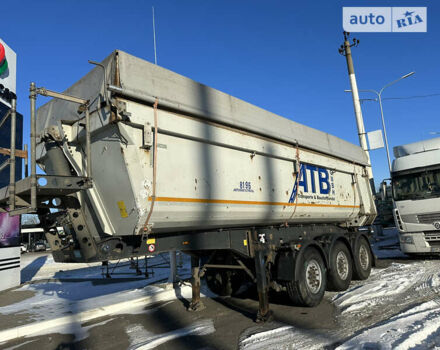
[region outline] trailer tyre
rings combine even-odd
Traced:
[[[333,291],[342,291],[348,288],[352,278],[353,268],[353,264],[351,256],[349,250],[345,244],[341,241],[337,241],[333,246],[330,253],[329,269],[327,280],[328,290]]]
[[[372,266],[372,256],[369,243],[364,237],[360,237],[354,253],[354,260],[353,279],[360,280],[364,280],[368,278],[370,274]]]
[[[299,258],[296,263],[299,264],[299,273],[297,277],[294,281],[287,282],[286,284],[288,295],[295,305],[301,306],[312,307],[318,305],[321,301],[324,295],[326,288],[326,269],[321,255],[317,249],[310,246]]]

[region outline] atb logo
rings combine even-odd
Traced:
[[[300,173],[295,175],[293,189],[288,203],[295,203],[297,197],[303,199],[326,200],[334,200],[335,193],[334,178],[334,172],[325,168],[303,163],[300,168]]]
[[[427,32],[427,7],[413,7],[409,8],[405,7],[343,7],[343,27],[345,31],[350,32]]]

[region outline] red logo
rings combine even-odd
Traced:
[[[5,49],[1,42],[0,45],[0,75],[1,75],[7,70],[8,66],[8,64],[5,53]]]

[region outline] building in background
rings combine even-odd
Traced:
[[[8,289],[20,284],[20,216],[11,217],[6,213],[0,213],[0,290]],[[11,100],[16,97],[16,53],[13,51],[0,39],[0,125],[11,106]],[[0,165],[9,158],[6,154],[10,147],[11,135],[11,119],[8,117],[0,128]],[[23,117],[17,113],[17,126],[16,149],[23,149]],[[8,166],[0,172],[0,188],[8,186],[10,177]],[[21,179],[22,169],[22,162],[21,158],[17,158],[16,165],[16,180]]]

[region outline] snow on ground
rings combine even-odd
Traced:
[[[152,284],[159,282],[166,282],[169,275],[169,268],[166,264],[166,256],[158,256],[148,259],[150,278],[136,275],[135,270],[131,268],[127,260],[119,263],[115,262],[110,264],[110,271],[113,271],[112,278],[108,279],[103,278],[101,264],[67,264],[54,262],[51,255],[41,255],[33,259],[29,254],[22,267],[23,277],[27,278],[32,275],[32,282],[15,289],[12,293],[17,292],[29,291],[34,293],[33,297],[0,308],[0,314],[7,315],[29,315],[34,321],[41,321],[104,306],[110,303],[115,303],[135,299],[162,292],[163,289]],[[181,278],[190,278],[190,259],[186,256],[182,256],[181,267],[178,272]],[[144,261],[140,259],[139,264],[140,269],[144,272]],[[45,262],[39,267],[41,259]],[[42,283],[37,282],[42,279]]]
[[[209,319],[203,319],[187,327],[186,327],[161,334],[155,334],[148,331],[140,324],[129,325],[126,329],[126,333],[128,334],[130,342],[130,347],[127,349],[147,350],[152,349],[164,343],[177,338],[192,335],[196,335],[201,336],[210,334],[215,332],[213,320]]]
[[[431,349],[440,346],[440,306],[438,301],[429,301],[399,314],[377,325],[362,332],[337,348],[338,350],[359,349],[403,350],[404,349]]]
[[[357,282],[347,291],[335,295],[332,299],[341,314],[337,317],[342,329],[341,336],[350,337],[354,334],[360,334],[342,344],[339,349],[430,349],[432,339],[440,338],[440,261],[418,261],[410,264],[393,263],[387,268],[375,271],[367,281]]]
[[[347,340],[340,345],[337,349],[431,349],[436,346],[440,346],[440,260],[421,259],[413,261],[408,261],[408,257],[399,250],[398,232],[394,229],[385,231],[383,235],[372,244],[375,255],[384,258],[403,258],[405,263],[394,262],[384,269],[373,269],[370,278],[365,281],[352,282],[350,289],[332,296],[332,301],[340,313],[337,318],[345,332],[341,332]]]
[[[277,349],[354,349],[440,349],[440,260],[422,260],[411,261],[399,251],[397,231],[389,230],[374,241],[373,248],[376,255],[385,258],[404,259],[400,262],[391,262],[387,268],[374,268],[369,279],[365,281],[353,281],[349,289],[339,293],[326,293],[326,298],[335,306],[338,329],[326,330],[308,330],[277,322],[264,327],[256,326],[245,330],[239,340],[239,350]],[[169,269],[164,265],[167,255],[148,259],[148,264],[154,274],[147,279],[137,275],[126,261],[119,264],[110,280],[103,278],[101,264],[57,264],[50,255],[29,255],[24,258],[22,279],[29,282],[12,292],[33,292],[31,297],[0,308],[0,316],[18,316],[27,317],[29,322],[41,322],[120,302],[134,300],[144,297],[150,298],[152,308],[145,310],[145,303],[124,311],[124,313],[148,313],[165,306],[177,297],[191,298],[191,287],[185,283],[177,289],[165,289],[156,284],[167,280]],[[129,338],[131,348],[151,349],[170,340],[189,335],[204,335],[216,332],[212,319],[203,319],[184,327],[164,334],[153,334],[140,324],[128,325],[125,330]],[[77,339],[83,339],[97,323],[82,327],[80,322],[74,322],[74,326],[53,328],[49,332],[71,333],[73,329]],[[186,278],[190,276],[190,266],[189,257],[181,261],[180,276]],[[111,272],[116,265],[114,261],[109,268]],[[205,287],[205,294],[212,296]],[[144,267],[142,259],[140,266],[143,271]]]
[[[239,350],[286,349],[333,349],[339,344],[338,350],[359,349],[377,350],[400,349],[431,349],[437,346],[440,350],[440,261],[418,261],[409,264],[392,263],[386,269],[373,269],[371,277],[367,280],[352,282],[351,288],[345,292],[335,293],[327,293],[326,297],[336,306],[336,318],[340,326],[335,330],[307,330],[281,323],[274,329],[254,332],[244,332],[239,344]]]
[[[280,349],[334,349],[336,346],[338,350],[356,349],[380,350],[385,349],[440,349],[440,260],[423,260],[409,261],[407,256],[400,251],[398,233],[396,229],[386,229],[382,235],[373,240],[372,246],[376,257],[387,259],[403,259],[404,263],[392,262],[386,269],[373,268],[370,278],[365,281],[353,281],[347,291],[336,293],[326,293],[326,298],[330,300],[336,308],[336,318],[340,326],[337,330],[315,332],[298,328],[285,324],[278,324],[276,328],[269,330],[246,332],[241,337],[239,346],[240,350]]]
[[[273,324],[278,327],[260,332],[254,332],[251,330],[247,330],[241,337],[239,344],[239,350],[271,350],[306,349],[313,350],[321,349],[325,346],[330,344],[331,342],[330,338],[317,334],[316,332],[303,330],[290,325],[286,325],[282,323]]]
[[[334,304],[340,309],[342,313],[350,312],[383,304],[399,295],[401,296],[407,293],[410,293],[412,289],[419,289],[431,280],[437,281],[439,277],[436,273],[438,263],[426,262],[418,262],[413,264],[406,264],[392,263],[388,268],[380,270],[374,270],[367,283],[356,283],[349,289],[336,295],[333,299]]]
[[[12,318],[26,318],[26,324],[42,324],[46,321],[66,318],[71,319],[71,323],[62,323],[58,326],[36,330],[31,336],[53,333],[59,333],[74,334],[77,341],[88,337],[88,330],[101,324],[97,323],[87,326],[82,326],[81,319],[76,316],[82,313],[112,307],[116,304],[146,298],[142,303],[130,303],[129,309],[120,310],[116,313],[150,313],[166,305],[177,298],[183,298],[190,299],[192,290],[188,283],[181,283],[175,289],[160,287],[157,283],[167,281],[169,274],[168,255],[163,256],[159,255],[148,259],[149,279],[137,275],[136,270],[131,268],[128,261],[110,263],[110,270],[113,274],[111,279],[102,278],[101,264],[67,264],[54,262],[51,256],[46,254],[28,254],[23,258],[22,269],[22,280],[31,279],[31,281],[9,292],[13,300],[14,293],[18,295],[23,292],[33,295],[26,299],[17,298],[16,302],[0,307],[0,316],[11,317],[10,328],[19,326],[12,322]],[[149,341],[159,344],[186,334],[205,334],[213,330],[212,321],[207,320],[203,325],[194,325],[178,331],[174,334],[154,335]],[[182,255],[177,258],[178,266],[178,276],[182,279],[190,278],[190,260],[188,256]],[[214,295],[202,287],[202,293],[211,297]],[[139,268],[144,271],[144,260],[139,260]],[[159,305],[146,310],[145,306],[160,303]],[[8,332],[8,328],[0,330],[0,339],[2,332]],[[141,348],[148,348],[146,342]]]

